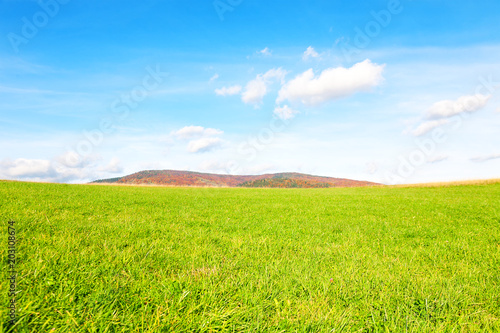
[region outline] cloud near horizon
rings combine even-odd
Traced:
[[[220,130],[212,128],[205,128],[201,126],[186,126],[170,134],[175,137],[182,140],[189,140],[187,147],[187,151],[191,153],[200,153],[210,151],[220,146],[224,142],[219,136],[223,134],[224,132]]]
[[[120,161],[116,158],[112,158],[108,164],[100,167],[98,162],[99,158],[88,158],[79,160],[74,163],[67,163],[75,156],[71,156],[71,151],[50,160],[42,159],[32,159],[20,158],[13,160],[4,160],[0,161],[0,179],[7,179],[25,181],[50,182],[62,183],[67,182],[84,181],[101,178],[109,175],[123,172],[123,168]]]
[[[428,158],[427,161],[429,163],[437,163],[445,161],[449,159],[449,155],[446,155],[442,154],[444,155],[439,155]]]
[[[470,159],[471,161],[476,162],[484,162],[496,159],[500,159],[500,153],[494,153],[496,154],[492,154],[484,156],[479,156],[471,158]]]

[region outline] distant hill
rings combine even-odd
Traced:
[[[376,183],[339,178],[315,176],[298,173],[284,173],[242,176],[236,175],[226,175],[170,170],[149,170],[135,173],[127,176],[115,178],[96,180],[91,183],[118,184],[153,185],[180,186],[213,187],[251,187],[274,188],[317,188],[340,187],[356,187],[363,186],[382,185]]]

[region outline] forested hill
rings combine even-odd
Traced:
[[[127,176],[115,178],[97,180],[91,183],[127,184],[146,185],[187,186],[210,187],[246,187],[291,188],[317,188],[340,187],[353,187],[379,185],[381,184],[370,182],[339,178],[316,176],[298,173],[284,173],[241,176],[243,175],[226,175],[170,170],[149,170],[135,173]]]

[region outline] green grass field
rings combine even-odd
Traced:
[[[418,188],[387,187],[322,189],[272,189],[123,187],[0,182],[0,220],[3,224],[0,250],[3,260],[0,315],[5,333],[8,320],[7,226],[9,220],[16,220],[18,271],[17,332],[400,332],[500,332],[500,184]]]

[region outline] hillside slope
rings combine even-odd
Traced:
[[[97,180],[91,183],[120,184],[134,184],[138,185],[145,184],[155,185],[178,186],[220,187],[268,187],[299,188],[352,187],[376,185],[381,185],[376,183],[339,178],[325,177],[296,173],[284,173],[257,175],[226,175],[170,170],[149,170],[135,173],[127,176],[108,179]]]

